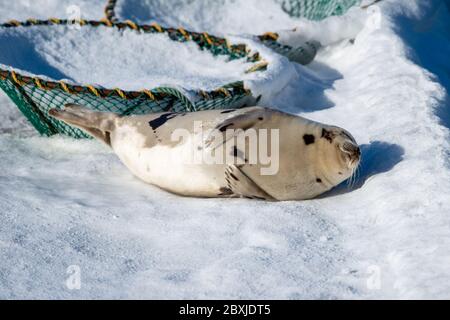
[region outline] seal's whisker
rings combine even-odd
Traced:
[[[359,164],[354,168],[353,168],[350,176],[348,180],[348,187],[349,189],[353,189],[355,186],[357,181],[358,173]]]
[[[354,188],[357,184],[358,179],[359,181],[360,171],[360,162],[355,168],[353,174],[352,172],[353,180],[353,184],[352,188]]]
[[[353,189],[354,181],[355,168],[354,170],[353,168],[350,176],[350,189]]]

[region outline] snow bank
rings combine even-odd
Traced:
[[[196,31],[205,31],[220,35],[229,34],[259,34],[276,29],[290,29],[294,27],[299,20],[291,18],[282,9],[280,4],[273,0],[255,0],[237,1],[233,0],[211,1],[206,4],[202,1],[170,0],[172,1],[156,0],[117,0],[116,14],[119,19],[130,19],[138,22],[142,24],[146,23],[155,22],[168,26],[181,26]]]
[[[13,19],[23,21],[30,18],[41,19],[47,19],[51,17],[74,19],[100,19],[104,17],[103,9],[105,5],[105,0],[16,0],[12,1],[4,0],[0,0],[0,22],[5,22]],[[10,102],[6,95],[0,89],[0,104],[2,111],[2,124],[0,128],[0,132],[14,132],[23,131],[23,128],[28,127],[27,132],[31,133],[31,128],[28,123],[19,112],[14,104]],[[0,48],[5,49],[5,43]],[[7,44],[7,48],[10,44]]]
[[[208,51],[202,50],[193,42],[182,43],[170,40],[166,34],[150,34],[138,33],[132,30],[119,31],[105,27],[84,27],[77,29],[72,26],[58,26],[54,27],[23,27],[0,30],[0,44],[3,49],[0,53],[0,63],[33,74],[57,80],[66,79],[76,83],[95,84],[110,88],[118,87],[127,90],[137,90],[165,85],[185,87],[187,89],[197,89],[212,90],[228,83],[243,80],[246,75],[245,71],[253,65],[244,59],[230,61],[228,56],[214,56]]]
[[[104,17],[104,13],[103,10],[106,3],[104,0],[16,0],[12,1],[6,0],[2,0],[0,7],[0,21],[5,22],[12,19],[22,21],[30,18],[41,19],[46,19],[52,17],[63,19],[100,19]]]
[[[319,53],[317,61],[307,67],[289,65],[294,77],[285,88],[275,83],[266,102],[274,107],[348,129],[362,146],[363,160],[354,185],[344,184],[318,199],[300,202],[268,203],[246,200],[187,199],[168,194],[133,178],[110,151],[95,141],[77,141],[60,137],[47,138],[27,136],[8,120],[18,114],[2,105],[2,128],[9,128],[0,137],[0,298],[323,298],[450,298],[450,292],[450,160],[449,66],[450,46],[448,9],[442,1],[385,0],[361,17],[362,24],[351,42],[339,36],[339,30]],[[78,265],[81,272],[81,290],[69,290],[66,284],[69,265]],[[254,21],[243,11],[232,10],[235,6],[227,5],[249,33],[258,33]],[[217,16],[204,14],[201,18],[182,17],[192,24],[216,25]],[[280,58],[273,66],[288,63]]]

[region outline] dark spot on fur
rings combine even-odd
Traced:
[[[258,118],[261,122],[264,118],[262,117],[258,117]]]
[[[111,141],[110,132],[106,131],[105,134],[105,139],[104,139],[106,144],[110,146],[111,146]]]
[[[175,113],[166,113],[164,114],[163,114],[159,117],[149,122],[149,125],[153,128],[151,129],[155,130],[166,123],[169,120],[177,116],[176,115]]]
[[[219,131],[222,132],[226,131],[229,127],[234,125],[233,123],[229,123],[229,124],[223,126],[219,128]]]
[[[322,180],[319,178],[317,178],[316,181],[318,183],[322,183]]]
[[[314,143],[315,142],[315,138],[314,135],[306,134],[303,137],[303,139],[306,145],[309,145]]]
[[[203,147],[202,146],[198,146],[197,149],[198,151],[199,149],[199,151],[203,149]]]
[[[332,143],[335,136],[331,131],[327,131],[326,129],[322,129],[322,133],[321,138],[323,138],[330,142],[331,143]]]
[[[228,109],[230,110],[225,110],[220,113],[222,114],[230,113],[236,111],[236,109]]]
[[[228,195],[232,195],[233,193],[233,192],[230,188],[226,187],[221,187],[220,190],[219,196]]]

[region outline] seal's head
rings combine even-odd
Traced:
[[[323,157],[322,166],[321,170],[327,180],[333,184],[336,185],[352,176],[360,163],[361,157],[361,152],[359,147],[352,135],[344,129],[332,126],[323,126],[320,135],[321,137],[318,145]]]

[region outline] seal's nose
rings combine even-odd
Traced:
[[[342,150],[347,153],[353,158],[355,159],[359,159],[361,155],[361,152],[359,146],[349,142],[345,142],[342,147]]]

